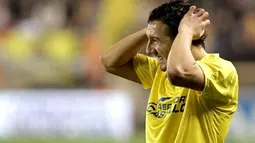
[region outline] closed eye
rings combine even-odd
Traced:
[[[153,40],[158,41],[159,41],[159,38],[157,37],[152,37]]]
[[[159,38],[155,36],[149,35],[147,35],[147,38],[151,40],[159,41]]]
[[[151,42],[158,42],[154,39],[152,39]]]
[[[159,41],[158,40],[153,38],[153,39],[150,41],[154,43],[158,43]]]

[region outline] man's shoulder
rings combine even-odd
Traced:
[[[135,61],[137,61],[142,64],[148,64],[149,62],[149,64],[153,63],[154,64],[158,64],[156,59],[152,57],[148,56],[144,54],[139,53],[137,54],[136,55],[133,59]]]
[[[208,54],[200,60],[201,62],[205,63],[210,66],[213,67],[217,68],[218,69],[223,69],[227,71],[236,72],[236,69],[233,63],[230,61],[221,57],[220,56],[217,52],[216,54]]]
[[[207,55],[201,59],[198,63],[203,70],[205,75],[209,76],[207,77],[212,77],[211,80],[218,80],[222,82],[223,81],[231,80],[236,79],[237,82],[238,80],[237,70],[232,62],[220,57],[219,54],[209,54]]]
[[[237,72],[236,68],[233,63],[233,62],[230,61],[220,57],[218,62],[218,66],[219,64],[221,69],[222,67],[223,71],[228,72],[234,76],[238,77],[237,76]]]

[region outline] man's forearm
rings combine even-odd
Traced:
[[[195,65],[195,60],[192,54],[191,50],[192,38],[193,38],[192,34],[188,33],[189,32],[181,31],[183,32],[179,32],[173,43],[171,50],[168,57],[167,64],[168,65],[167,68],[168,73],[172,74],[179,73],[184,73],[190,69]]]
[[[107,67],[117,67],[127,63],[129,61],[136,55],[141,47],[146,45],[147,40],[146,33],[146,29],[144,29],[142,30],[130,35],[117,43],[114,45],[100,57],[103,64]]]

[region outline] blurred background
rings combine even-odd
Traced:
[[[100,143],[124,142],[131,143],[144,143],[145,110],[149,91],[143,89],[139,85],[105,73],[97,58],[108,48],[119,40],[132,33],[146,27],[147,18],[152,9],[168,0],[0,0],[0,123],[0,142],[21,143],[39,142],[44,143],[65,143],[69,142]],[[207,51],[220,53],[221,57],[233,61],[238,71],[240,83],[239,108],[233,120],[227,143],[241,143],[255,142],[255,101],[255,61],[255,0],[193,0],[195,4],[209,11],[212,24],[208,30],[209,35],[206,44]]]

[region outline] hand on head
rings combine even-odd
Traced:
[[[193,35],[193,40],[199,39],[204,33],[205,32],[205,28],[210,25],[209,14],[208,12],[201,8],[196,8],[196,6],[191,6],[189,10],[185,15],[181,21],[179,27],[179,32],[184,32],[182,31],[188,32]]]

